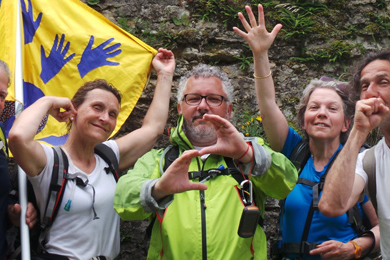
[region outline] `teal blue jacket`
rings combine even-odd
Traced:
[[[151,196],[151,190],[153,186],[162,175],[162,167],[164,160],[163,154],[164,149],[150,151],[138,160],[133,169],[119,179],[114,201],[114,207],[123,220],[141,220],[157,216],[153,226],[148,255],[148,259],[267,259],[267,246],[265,234],[259,224],[254,236],[250,238],[241,238],[237,233],[240,220],[244,207],[238,188],[239,184],[231,175],[220,175],[205,182],[208,187],[206,191],[188,191],[170,196],[161,201],[155,201]],[[297,180],[297,173],[293,164],[283,155],[275,152],[265,146],[263,140],[259,138],[251,138],[246,140],[251,143],[255,151],[254,168],[251,175],[255,196],[255,202],[264,217],[265,202],[267,196],[279,199],[284,199],[294,187]],[[204,162],[198,157],[193,159],[188,171],[198,171],[216,168],[221,165],[227,167],[224,157],[217,155],[210,155]],[[182,130],[182,116],[178,121],[178,127],[171,130],[170,138],[173,145],[179,145],[180,153],[193,147]],[[250,167],[249,165],[241,165],[241,169],[247,174]],[[193,183],[200,180],[192,179]]]

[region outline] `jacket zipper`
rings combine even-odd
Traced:
[[[205,208],[206,210],[205,203],[205,197],[204,192],[202,189],[200,192],[201,215],[202,233],[202,258],[203,260],[207,260],[207,247],[206,230],[206,219]]]

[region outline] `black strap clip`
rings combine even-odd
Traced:
[[[301,247],[300,249],[301,253],[305,254],[309,254],[310,251],[317,248],[317,246],[321,243],[316,243],[312,242],[302,241],[301,243]]]

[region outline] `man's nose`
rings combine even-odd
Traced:
[[[202,97],[201,101],[198,106],[198,110],[202,110],[207,109],[207,110],[209,109],[209,105],[208,105],[205,97]]]
[[[377,86],[375,83],[370,83],[370,84],[365,92],[365,98],[379,97],[377,96],[379,96]]]

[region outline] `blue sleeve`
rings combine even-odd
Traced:
[[[293,150],[298,143],[302,141],[302,137],[293,129],[290,127],[289,126],[289,130],[282,152],[287,158],[289,158]]]

